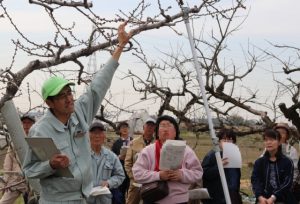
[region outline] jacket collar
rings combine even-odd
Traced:
[[[54,114],[48,109],[45,115],[50,125],[55,129],[60,132],[65,132],[65,129],[70,127],[75,126],[79,123],[77,118],[76,118],[74,113],[71,114],[71,116],[68,121],[67,125],[64,124],[56,118]]]

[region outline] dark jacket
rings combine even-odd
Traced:
[[[266,153],[265,155],[256,160],[254,166],[251,178],[252,188],[256,198],[260,196],[264,196],[264,197],[268,198],[272,195],[276,195],[277,201],[284,202],[290,204],[294,203],[292,194],[291,192],[291,188],[293,180],[293,171],[294,169],[292,160],[282,154],[278,156],[275,162],[276,181],[279,186],[271,192],[269,186],[269,172],[270,164],[269,157]],[[291,198],[293,200],[287,200]]]
[[[203,200],[203,204],[226,204],[224,194],[220,177],[216,159],[214,150],[209,151],[202,161],[202,167],[204,172],[203,175],[203,187],[207,188],[211,198],[213,199],[208,200]],[[224,168],[227,183],[231,198],[233,204],[237,204],[242,203],[241,200],[239,193],[241,172],[239,168]],[[221,154],[222,156],[222,151]]]
[[[125,173],[125,178],[123,182],[118,188],[119,189],[115,189],[112,191],[113,197],[113,203],[125,203],[125,196],[127,191],[129,187],[129,183],[130,181],[128,176],[125,170],[124,165],[124,160],[120,160],[121,163],[124,171]],[[127,146],[129,145],[128,141],[124,141],[120,136],[113,144],[111,150],[118,156],[119,156],[121,148],[123,145]],[[127,144],[124,144],[124,142],[127,142]],[[131,136],[130,139],[131,140],[132,140]]]

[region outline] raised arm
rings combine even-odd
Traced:
[[[117,47],[113,53],[112,58],[118,61],[123,50],[123,49],[125,46],[129,41],[132,36],[132,32],[131,30],[128,34],[125,30],[125,28],[127,24],[127,22],[125,22],[121,24],[118,29],[118,39],[119,43],[118,43]]]

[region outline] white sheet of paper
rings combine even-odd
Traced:
[[[90,193],[91,196],[95,196],[107,194],[111,194],[111,193],[108,187],[104,186],[106,187],[99,186],[95,186],[97,187],[93,187]]]
[[[195,188],[197,189],[193,189],[189,190],[189,199],[193,200],[204,199],[210,199],[210,196],[208,191],[207,188]]]
[[[162,170],[175,170],[180,168],[181,167],[184,154],[186,146],[186,141],[180,140],[168,140],[163,144],[160,155],[160,159],[159,168]]]
[[[242,166],[242,160],[240,151],[237,145],[233,144],[234,143],[223,142],[223,158],[228,158],[228,164],[223,166],[225,167],[223,168],[241,168]]]

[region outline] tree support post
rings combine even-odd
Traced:
[[[207,116],[209,127],[211,137],[213,145],[213,150],[214,150],[218,168],[220,176],[224,194],[225,196],[226,204],[231,204],[230,195],[229,197],[229,192],[226,179],[222,161],[220,154],[220,150],[218,138],[216,136],[215,131],[213,125],[210,108],[209,108],[204,85],[202,77],[202,71],[198,62],[196,53],[195,48],[195,46],[192,35],[189,20],[189,8],[185,7],[182,7],[183,15],[184,13],[183,18],[185,23],[188,36],[191,49],[193,57],[195,69],[197,74],[197,78],[200,88],[204,104],[205,109]]]

